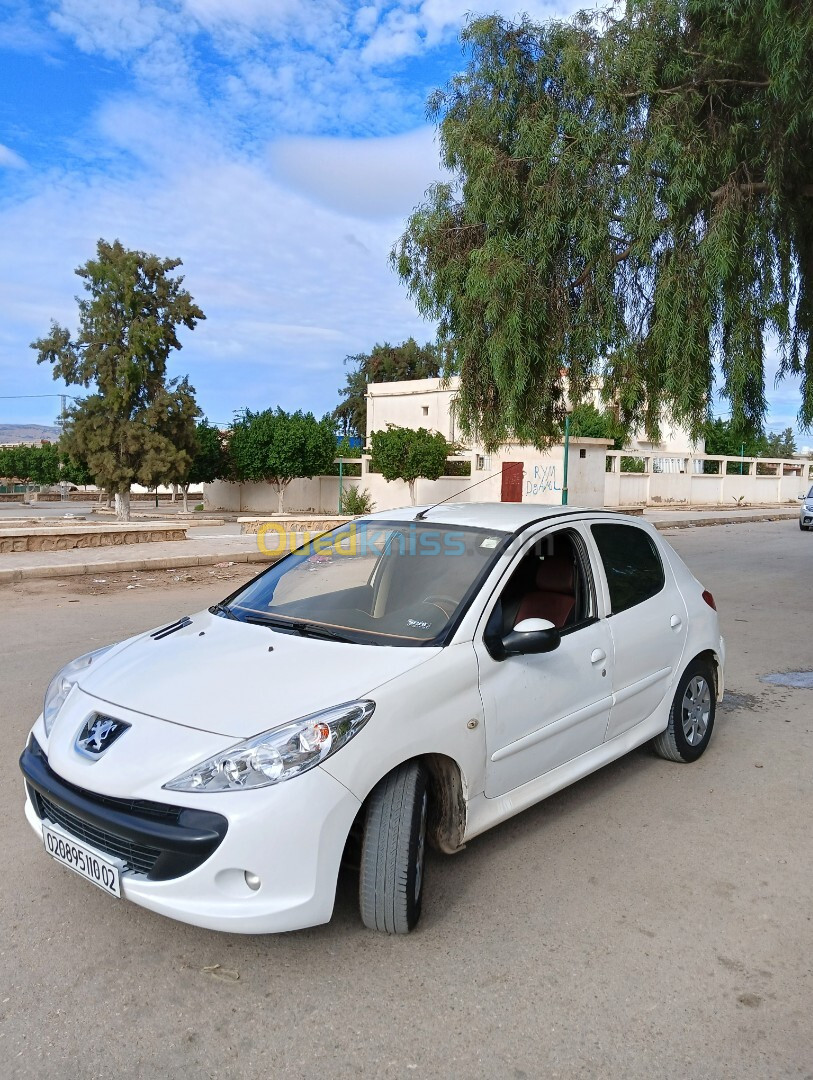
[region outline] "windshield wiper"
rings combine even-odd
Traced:
[[[221,602],[219,602],[207,608],[211,614],[222,615],[233,620],[237,620],[237,617],[229,606]]]
[[[327,627],[301,620],[276,619],[271,616],[246,616],[241,620],[248,623],[291,632],[307,637],[320,637],[344,643],[354,643],[352,639],[341,634]]]

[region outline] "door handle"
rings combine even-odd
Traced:
[[[676,630],[680,628],[682,624],[681,618],[677,615],[672,615],[670,620],[670,624],[671,628]]]
[[[591,658],[591,663],[596,664],[606,659],[606,653],[602,649],[598,648],[592,651]]]

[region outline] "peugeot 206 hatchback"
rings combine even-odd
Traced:
[[[27,796],[24,812],[48,854],[109,894],[198,926],[243,933],[285,932],[331,919],[340,863],[347,849],[359,863],[360,911],[366,926],[396,934],[413,929],[421,913],[426,843],[453,854],[474,837],[649,740],[660,755],[680,764],[697,760],[709,743],[723,686],[724,649],[713,598],[648,523],[608,512],[511,504],[455,504],[426,509],[412,508],[359,518],[288,554],[222,603],[68,663],[53,679],[21,760]]]

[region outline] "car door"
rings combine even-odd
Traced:
[[[474,642],[478,661],[480,689],[484,710],[487,749],[485,795],[496,798],[602,744],[612,703],[612,636],[603,613],[588,545],[578,527],[566,529],[539,531],[524,543],[487,605]],[[562,629],[560,646],[550,653],[494,658],[493,634],[512,628],[521,612],[523,579],[530,579],[536,559],[542,568],[545,559],[565,556],[571,552],[574,566],[574,593],[578,595],[573,617]]]
[[[666,559],[660,553],[657,541],[646,529],[632,523],[594,522],[589,527],[602,571],[614,656],[613,703],[606,735],[608,741],[649,717],[672,689],[680,664],[687,636],[688,616],[686,606]]]

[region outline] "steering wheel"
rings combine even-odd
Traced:
[[[448,619],[451,616],[458,603],[458,601],[450,597],[442,595],[431,595],[423,598],[422,603],[430,604],[440,609]],[[444,605],[448,605],[448,611]]]

